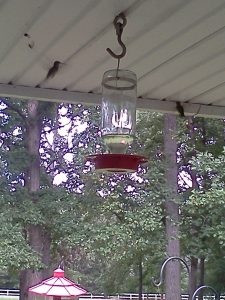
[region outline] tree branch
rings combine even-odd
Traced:
[[[6,105],[8,109],[13,111],[17,113],[25,122],[26,124],[27,122],[26,117],[21,111],[21,110],[14,105],[8,101],[1,98],[1,102],[2,102]]]
[[[75,119],[77,117],[72,117],[68,122],[62,125],[58,125],[49,129],[45,130],[43,130],[43,133],[49,133],[55,130],[57,130],[63,128],[68,125],[72,123]]]

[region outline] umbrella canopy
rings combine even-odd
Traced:
[[[82,288],[77,284],[64,277],[64,271],[59,268],[54,271],[53,277],[50,278],[43,281],[37,285],[34,286],[29,288],[29,292],[37,294],[46,296],[61,297],[73,297],[82,295],[87,293],[87,291]]]

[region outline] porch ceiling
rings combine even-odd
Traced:
[[[166,112],[176,112],[176,101],[180,101],[184,107],[185,113],[214,117],[225,117],[225,0],[92,0],[0,0],[0,96],[17,98],[72,102],[100,103],[101,82],[102,76],[105,71],[116,67],[116,63],[106,51],[107,46],[119,52],[115,31],[112,23],[115,16],[121,12],[125,13],[128,21],[123,33],[123,40],[127,47],[127,54],[121,62],[121,67],[136,72],[138,79],[138,108]],[[45,80],[48,71],[52,66],[55,60],[64,63],[57,74],[51,79]]]

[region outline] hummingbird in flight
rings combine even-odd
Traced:
[[[60,65],[63,64],[62,62],[58,61],[54,61],[53,65],[49,70],[46,76],[46,79],[45,80],[51,79],[56,75],[59,70]]]

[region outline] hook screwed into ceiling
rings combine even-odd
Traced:
[[[120,14],[116,16],[113,23],[116,30],[117,38],[119,44],[122,48],[122,50],[121,54],[116,54],[109,48],[106,49],[109,54],[116,59],[120,60],[120,59],[126,55],[126,47],[124,43],[123,43],[121,39],[124,27],[126,26],[127,22],[127,20],[124,14],[125,13],[120,13]]]

